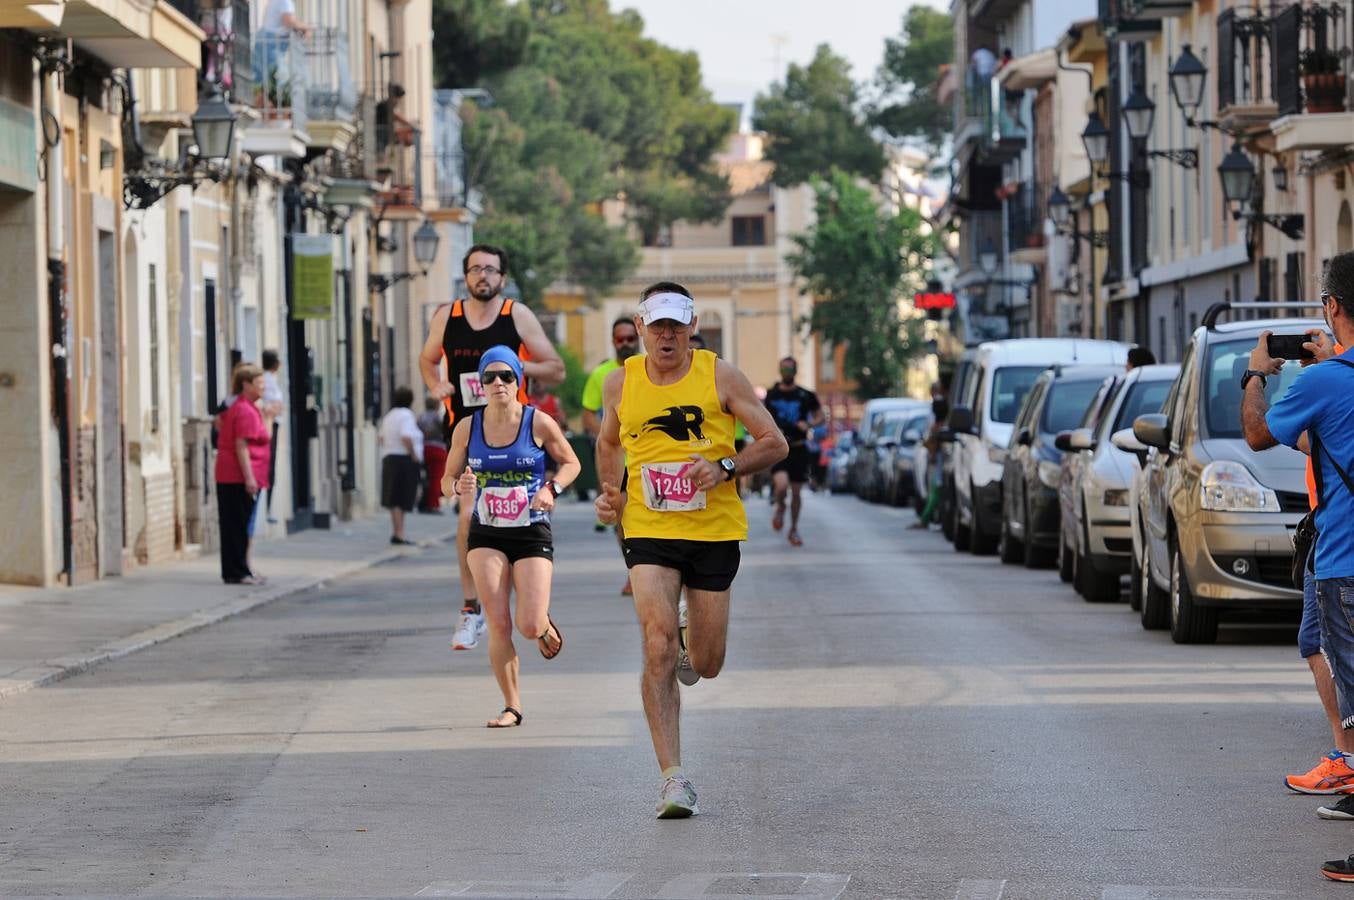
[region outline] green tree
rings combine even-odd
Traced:
[[[772,180],[780,187],[799,185],[836,169],[878,182],[886,162],[883,150],[870,134],[870,127],[861,110],[858,86],[852,81],[848,60],[833,53],[828,45],[821,44],[808,66],[789,65],[784,82],[774,83],[766,94],[757,96],[753,127],[767,134],[765,158],[776,165]]]
[[[789,259],[805,290],[819,298],[807,323],[828,344],[845,346],[845,373],[857,383],[856,393],[862,400],[896,394],[909,359],[923,350],[922,321],[919,317],[899,315],[899,299],[922,287],[929,262],[941,249],[915,209],[904,208],[894,216],[882,211],[870,190],[845,173],[835,172],[828,181],[814,179],[816,222],[809,233],[795,237],[798,249]]]
[[[485,78],[512,68],[521,62],[527,46],[531,25],[529,13],[525,6],[501,0],[434,0],[432,13],[434,70],[440,88],[464,88],[480,86]]]
[[[875,79],[879,96],[872,106],[870,121],[895,137],[913,139],[921,142],[936,156],[952,127],[952,113],[949,107],[938,103],[936,87],[941,67],[952,63],[954,48],[953,22],[947,14],[918,3],[911,7],[903,17],[899,36],[886,39],[884,58]]]
[[[675,221],[718,221],[730,201],[728,184],[712,159],[734,128],[733,113],[715,103],[703,84],[697,56],[664,46],[643,35],[643,19],[634,11],[612,12],[606,0],[532,0],[517,5],[529,18],[529,36],[521,64],[489,76],[485,83],[498,101],[492,110],[466,110],[465,144],[473,182],[485,195],[485,212],[477,224],[478,236],[502,243],[513,259],[514,276],[527,301],[538,299],[549,284],[560,277],[582,286],[590,296],[602,295],[633,270],[639,257],[631,231],[649,240]],[[604,201],[623,198],[629,221],[609,224],[602,215]]]

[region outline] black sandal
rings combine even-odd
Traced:
[[[542,656],[548,660],[555,658],[563,648],[563,637],[562,632],[547,613],[548,627],[547,631],[538,637],[537,642]],[[548,635],[553,628],[558,642],[553,652],[547,652],[547,648],[544,642]]]
[[[502,724],[496,721],[487,723],[486,727],[491,728],[507,728],[520,726],[523,719],[521,712],[514,708],[506,705],[500,714],[505,713],[511,714],[515,720],[512,724]]]

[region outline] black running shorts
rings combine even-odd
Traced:
[[[802,441],[797,444],[791,443],[787,457],[773,465],[771,473],[787,472],[790,482],[802,484],[809,481],[812,461],[810,453],[807,447]]]
[[[468,551],[484,548],[498,551],[506,556],[510,565],[527,558],[543,558],[553,561],[553,543],[551,527],[548,523],[539,523],[521,527],[503,528],[487,527],[473,522],[468,535]]]
[[[637,565],[653,565],[676,570],[680,573],[683,585],[698,590],[721,592],[729,589],[738,571],[741,555],[739,541],[699,541],[680,539],[626,538],[623,543],[625,561],[628,568]]]

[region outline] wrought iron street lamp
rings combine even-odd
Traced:
[[[426,275],[436,257],[440,238],[436,229],[430,220],[425,220],[413,236],[413,249],[415,261],[420,268],[421,272],[379,273],[369,273],[368,286],[373,293],[383,293],[390,287],[403,281]]]
[[[1136,140],[1145,140],[1151,135],[1155,111],[1155,104],[1140,90],[1135,88],[1120,110],[1130,137]]]
[[[230,157],[234,133],[237,121],[235,113],[224,99],[218,87],[213,84],[210,94],[199,101],[199,106],[191,121],[199,158],[209,161],[221,161]]]
[[[1180,55],[1169,70],[1170,89],[1177,105],[1185,115],[1187,123],[1193,124],[1193,119],[1202,103],[1207,69],[1192,52],[1190,44],[1184,44]]]
[[[1070,200],[1060,187],[1055,186],[1048,199],[1047,204],[1049,215],[1056,229],[1061,230],[1069,224],[1071,217]]]
[[[1299,240],[1304,236],[1305,217],[1301,214],[1265,214],[1255,210],[1256,169],[1239,143],[1235,143],[1218,168],[1218,172],[1226,201],[1233,209],[1232,218],[1263,222],[1276,228],[1292,240]]]
[[[1108,160],[1109,152],[1110,132],[1097,112],[1092,112],[1088,118],[1087,124],[1081,135],[1082,140],[1087,156],[1093,167],[1098,167],[1102,165]]]

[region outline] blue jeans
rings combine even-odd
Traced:
[[[1316,579],[1309,568],[1305,573],[1302,616],[1297,639],[1300,655],[1304,660],[1321,652],[1321,625],[1316,594]]]
[[[1354,577],[1316,580],[1316,591],[1321,624],[1321,646],[1331,668],[1338,697],[1342,729],[1354,728]]]

